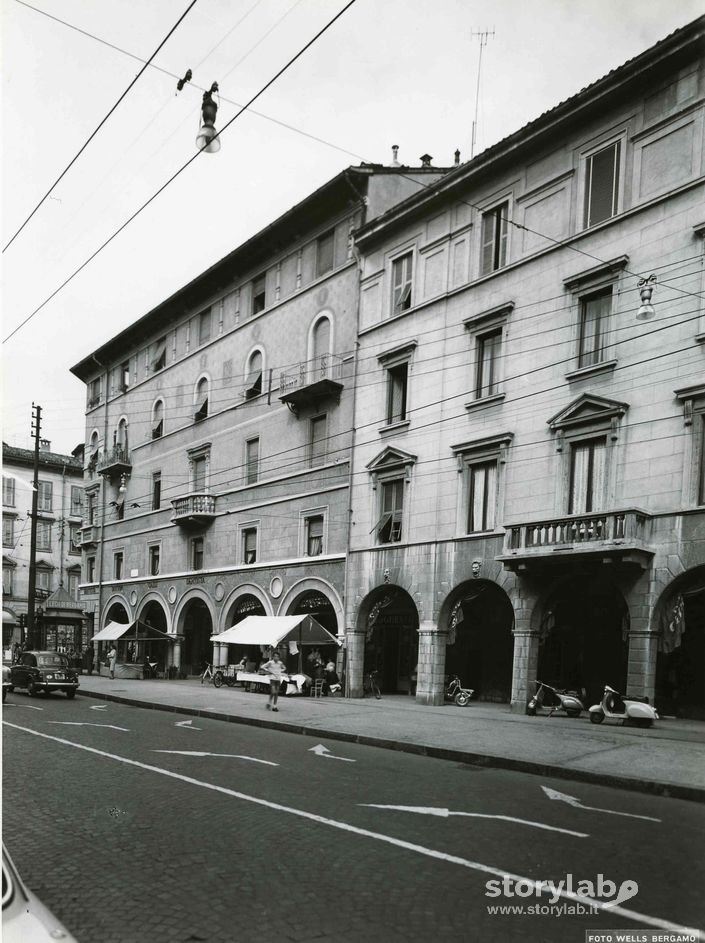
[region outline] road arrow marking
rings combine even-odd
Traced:
[[[172,754],[196,757],[213,757],[234,758],[259,763],[264,765],[279,766],[278,763],[242,755],[225,754],[205,752],[193,751],[163,750],[154,750],[153,752]]]
[[[44,710],[44,708],[37,706],[27,704],[23,704],[12,702],[8,702],[3,705],[3,710],[7,707],[20,707],[40,711]]]
[[[107,705],[93,705],[89,707],[92,710],[102,711],[107,709]]]
[[[356,762],[356,760],[331,754],[325,746],[321,744],[319,744],[314,747],[310,748],[309,752],[313,752],[317,755],[327,758],[330,758],[347,762]]]
[[[202,728],[192,727],[192,720],[186,720],[184,721],[175,723],[175,726],[180,727],[187,729],[194,730],[202,730]]]
[[[460,812],[452,811],[442,808],[405,806],[373,804],[359,804],[368,807],[400,811],[437,816],[446,818],[451,816],[468,817],[487,819],[493,819],[516,823],[570,835],[576,837],[589,837],[586,833],[560,828],[542,823],[510,816],[495,814]]]
[[[56,724],[78,726],[89,726],[114,729],[125,732],[129,732],[129,729],[109,724],[90,723],[78,722],[71,722],[49,721],[49,723]]]
[[[544,786],[541,787],[549,799],[562,801],[576,808],[604,813],[657,822],[662,822],[659,818],[594,807],[586,806],[579,799]]]

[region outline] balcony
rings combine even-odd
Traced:
[[[95,524],[88,524],[90,525],[85,525],[80,528],[79,541],[81,549],[88,547],[92,545],[96,545],[99,541],[99,527]]]
[[[98,459],[97,464],[97,474],[104,475],[109,478],[118,477],[124,474],[129,475],[132,469],[131,461],[127,447],[120,445],[116,445],[111,450],[103,452]]]
[[[567,557],[572,561],[578,558],[606,563],[631,563],[645,569],[654,553],[648,543],[650,535],[650,516],[644,512],[636,509],[568,516],[533,522],[505,525],[505,538],[503,552],[497,558],[509,571],[527,570],[535,565],[550,565]]]
[[[280,374],[280,401],[285,403],[297,417],[301,408],[310,405],[317,409],[319,403],[327,399],[334,398],[337,402],[344,387],[341,381],[343,360],[336,355],[326,354],[309,361],[300,362],[292,371]]]
[[[172,522],[184,526],[200,525],[209,523],[216,515],[216,495],[204,493],[192,493],[172,500]]]

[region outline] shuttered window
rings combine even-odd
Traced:
[[[482,252],[481,271],[482,275],[488,274],[506,265],[507,259],[507,243],[509,203],[505,202],[482,215]]]

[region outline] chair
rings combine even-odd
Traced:
[[[311,689],[311,697],[319,698],[323,696],[324,685],[325,683],[324,679],[317,679],[313,681]]]

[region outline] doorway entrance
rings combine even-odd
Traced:
[[[382,694],[413,693],[412,674],[415,680],[418,658],[418,614],[412,599],[406,591],[398,587],[386,587],[373,593],[370,599],[371,605],[368,611],[364,661],[364,675],[375,669],[378,673],[378,682]]]

